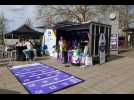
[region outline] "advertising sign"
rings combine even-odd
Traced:
[[[51,29],[46,29],[46,32],[45,30],[42,42],[42,45],[46,45],[48,50],[49,55],[55,57],[57,57],[56,48],[56,36],[53,30]]]
[[[118,46],[118,34],[112,34],[111,39],[111,49],[113,50],[117,50]]]
[[[118,54],[118,34],[112,34],[111,37],[111,50],[113,51],[117,51]]]
[[[100,64],[101,64],[105,63],[106,59],[105,61],[106,57],[105,51],[106,47],[106,43],[105,34],[103,33],[101,33],[99,39],[99,52],[100,60]]]

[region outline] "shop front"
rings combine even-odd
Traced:
[[[73,64],[84,65],[93,65],[99,63],[101,64],[107,62],[110,54],[110,44],[111,26],[109,25],[100,23],[92,22],[88,22],[90,23],[85,23],[81,24],[77,23],[65,24],[64,23],[55,25],[54,29],[56,30],[56,43],[57,47],[59,45],[59,41],[61,37],[67,41],[66,44],[67,42],[68,62],[69,62]]]
[[[122,30],[127,34],[126,38],[127,36],[126,43],[129,49],[130,48],[134,48],[134,28],[126,28]]]
[[[132,48],[134,48],[134,32],[132,33],[130,33],[130,39],[129,46]]]

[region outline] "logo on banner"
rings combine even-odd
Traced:
[[[46,44],[45,45],[47,46],[48,52],[50,56],[57,57],[57,54],[55,49],[56,45],[56,34],[55,36],[56,33],[51,29],[46,29],[45,33],[44,31],[43,41],[42,45]]]

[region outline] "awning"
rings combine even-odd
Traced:
[[[134,28],[124,28],[123,31],[130,32],[134,32]]]

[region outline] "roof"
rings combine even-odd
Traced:
[[[25,25],[23,25],[15,30],[7,34],[33,34],[36,35],[34,34],[38,35],[42,35],[44,33],[40,32],[39,32],[35,30],[24,24]]]
[[[67,27],[66,26],[79,25],[80,23],[68,21],[66,20],[55,24],[54,27],[54,28],[58,29],[57,28]]]
[[[35,28],[46,29],[47,28],[51,28],[51,26],[45,25],[38,25],[40,26],[35,26]]]
[[[110,26],[111,28],[111,26],[106,24],[94,22],[90,21],[91,22],[79,23],[73,22],[63,21],[65,22],[57,23],[54,28],[56,29],[69,31],[74,30],[80,30],[85,29],[89,29],[90,24],[93,24],[91,23],[104,26]]]

